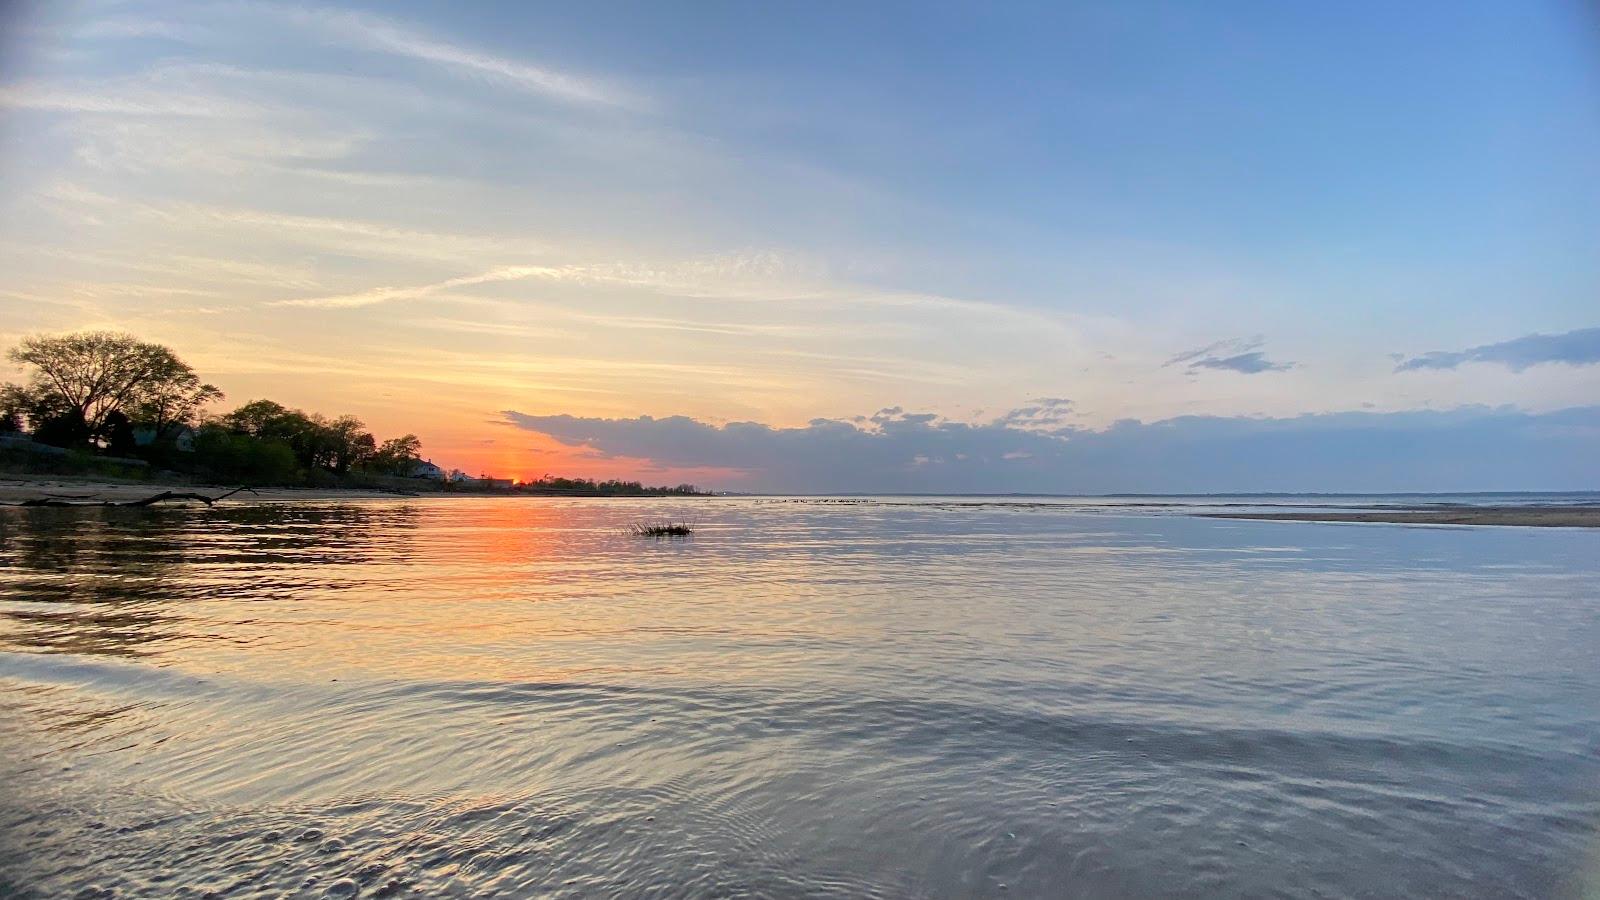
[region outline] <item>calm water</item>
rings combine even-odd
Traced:
[[[1174,508],[943,502],[436,500],[152,510],[0,510],[0,896],[1367,896],[1578,897],[1600,886],[1600,531],[1253,523],[1190,518]],[[656,541],[623,535],[627,522],[686,513],[701,524],[693,539]]]

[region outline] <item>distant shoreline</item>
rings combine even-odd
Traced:
[[[102,501],[125,502],[145,498],[164,491],[191,492],[210,495],[221,495],[240,486],[236,484],[200,484],[177,481],[120,481],[104,479],[80,479],[69,476],[31,476],[24,474],[0,474],[0,504],[15,505],[22,502],[47,498],[74,501]],[[673,494],[645,494],[641,495],[568,492],[508,491],[456,491],[422,490],[414,493],[351,488],[259,487],[229,498],[228,503],[439,498],[507,498],[528,497],[621,499],[654,497],[660,499],[697,499],[705,495]]]
[[[1343,523],[1600,528],[1600,504],[1518,504],[1478,505],[1410,503],[1379,508],[1267,511],[1192,512],[1193,517],[1216,519]],[[0,504],[11,505],[43,498],[77,501],[103,501],[124,502],[142,499],[168,490],[220,496],[238,485],[205,485],[177,482],[148,482],[0,474]],[[229,498],[228,503],[446,498],[541,497],[557,498],[584,497],[599,499],[693,499],[712,495],[616,495],[567,493],[449,492],[431,491],[412,493],[341,488],[265,487]],[[1208,495],[1141,495],[1083,495],[1085,499],[1107,499],[1112,496],[1198,498]],[[1139,502],[1125,505],[1133,507],[1178,507],[1184,503]],[[810,495],[805,498],[823,501],[852,499],[839,495]],[[751,494],[731,496],[762,500],[770,495]],[[957,497],[963,495],[915,495],[919,497]],[[1330,497],[1325,495],[1275,495],[1273,496]],[[1046,495],[984,495],[1017,497]]]
[[[1200,518],[1338,523],[1368,523],[1592,528],[1600,527],[1600,506],[1547,506],[1510,505],[1504,506],[1399,507],[1384,510],[1196,513]]]

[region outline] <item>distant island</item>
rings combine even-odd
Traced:
[[[380,441],[354,416],[327,417],[259,398],[222,414],[207,414],[208,407],[224,399],[223,391],[204,381],[169,348],[118,332],[85,332],[66,335],[26,337],[6,355],[26,371],[25,383],[0,386],[0,471],[17,476],[87,478],[405,493],[460,493],[571,496],[694,496],[707,494],[693,485],[647,486],[638,481],[585,479],[546,475],[526,481],[447,470],[422,457],[422,442],[412,433]]]
[[[1450,504],[1421,504],[1380,509],[1300,511],[1211,512],[1198,514],[1205,518],[1275,521],[1428,525],[1452,525],[1587,528],[1600,527],[1600,506],[1592,505],[1526,504],[1473,506]]]

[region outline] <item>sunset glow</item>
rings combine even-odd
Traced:
[[[0,0],[0,898],[592,898],[1600,898],[1600,124],[1600,5],[1592,0],[869,0]]]
[[[4,167],[0,343],[38,332],[114,328],[171,346],[236,404],[260,398],[331,415],[354,413],[381,437],[413,431],[435,462],[475,474],[623,476],[733,488],[840,489],[844,481],[787,479],[782,458],[736,448],[688,460],[652,431],[599,445],[510,425],[507,413],[611,423],[684,417],[706,426],[756,422],[826,451],[803,430],[819,419],[877,433],[883,410],[897,410],[928,429],[995,426],[998,439],[935,451],[939,434],[899,455],[882,481],[920,489],[1082,489],[1066,469],[1027,474],[1030,434],[1100,434],[1118,421],[1211,417],[1221,424],[1322,414],[1374,416],[1366,427],[1402,432],[1433,411],[1511,407],[1535,415],[1591,404],[1600,393],[1595,289],[1600,283],[1600,94],[1593,39],[1578,5],[1480,7],[1446,16],[1384,8],[1385,30],[1355,30],[1356,11],[1278,11],[1242,21],[1177,11],[1059,9],[1030,16],[924,10],[926,25],[1007,45],[1004,59],[910,43],[894,59],[875,56],[871,30],[759,5],[693,24],[647,5],[604,30],[521,4],[459,15],[418,8],[336,8],[266,2],[214,7],[136,2],[42,5],[14,12],[0,93]],[[934,477],[939,468],[983,455],[984,475]],[[855,11],[859,26],[897,27],[886,9]],[[1016,413],[1060,397],[1047,422]],[[1106,53],[1134,54],[1149,66],[1126,70]],[[1226,488],[1191,477],[1173,487]]]

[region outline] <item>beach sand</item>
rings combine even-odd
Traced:
[[[90,502],[103,501],[124,502],[138,500],[167,491],[217,497],[239,487],[149,482],[118,482],[60,477],[33,478],[14,475],[0,477],[0,504],[15,504],[25,501],[44,498]],[[236,494],[223,502],[230,503],[367,499],[395,499],[406,495],[374,491],[300,488],[259,488],[254,491]],[[199,501],[171,501],[175,503],[195,503]]]
[[[1384,510],[1208,513],[1199,514],[1210,518],[1287,521],[1455,525],[1532,526],[1545,527],[1600,527],[1600,506],[1456,506],[1452,507],[1398,507]]]

